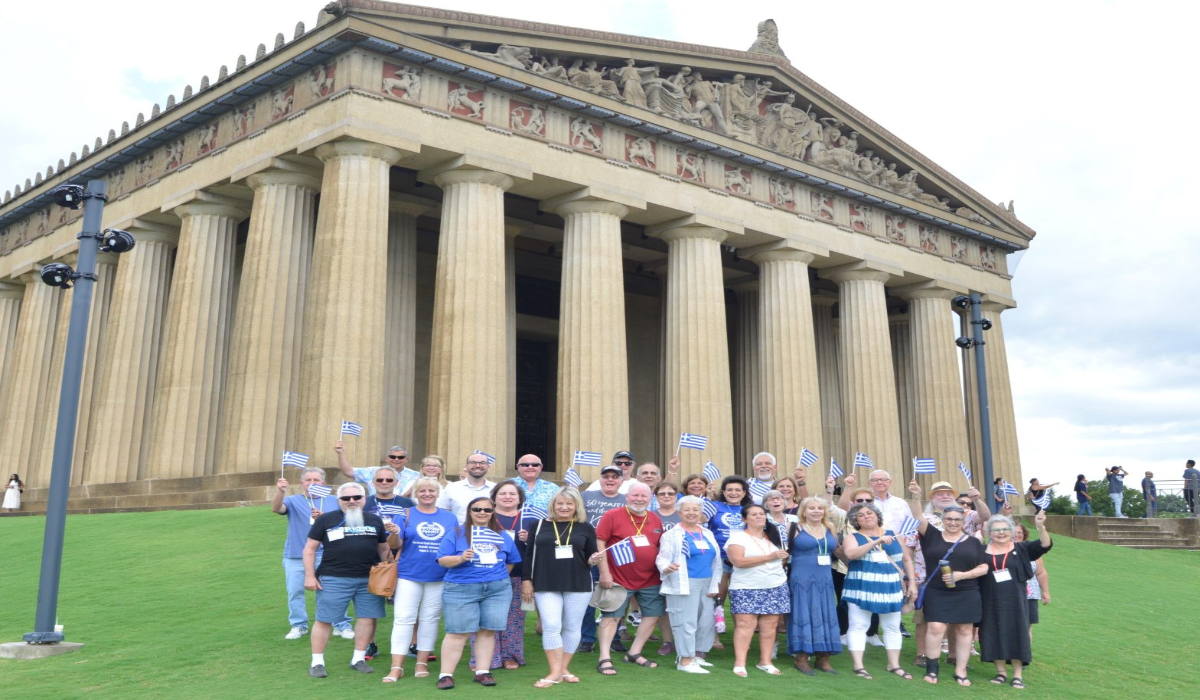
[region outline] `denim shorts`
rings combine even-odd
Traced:
[[[506,576],[503,580],[480,583],[458,583],[444,582],[442,592],[442,606],[445,622],[445,632],[451,634],[468,634],[481,630],[502,631],[506,629],[508,612],[512,602],[512,583]]]
[[[335,624],[341,622],[345,619],[348,604],[353,600],[356,618],[386,618],[384,599],[368,591],[369,578],[357,578],[322,576],[318,580],[322,588],[316,592],[316,620],[324,623]]]
[[[625,614],[631,598],[636,598],[640,608],[642,617],[662,617],[665,613],[665,599],[660,593],[660,585],[636,590],[627,590],[627,596],[625,602],[617,609],[611,612],[602,612],[600,617],[622,618]]]

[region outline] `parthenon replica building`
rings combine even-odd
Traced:
[[[1034,234],[1008,207],[994,204],[789,64],[769,19],[748,52],[368,0],[343,0],[324,7],[317,21],[202,80],[4,194],[0,212],[0,465],[23,476],[35,509],[48,485],[71,293],[42,284],[37,273],[47,262],[75,262],[82,213],[55,206],[48,192],[61,183],[107,182],[104,226],[130,230],[138,244],[126,255],[100,254],[72,475],[72,509],[192,506],[267,497],[286,449],[314,456],[311,465],[330,467],[343,419],[365,426],[362,438],[346,437],[355,465],[375,465],[390,445],[445,456],[451,473],[476,449],[494,455],[502,476],[522,453],[537,453],[559,479],[576,451],[632,451],[640,461],[667,461],[683,431],[708,436],[707,451],[683,450],[683,474],[696,473],[709,458],[726,474],[746,471],[755,452],[770,451],[789,474],[804,447],[821,457],[809,473],[823,479],[832,457],[849,472],[855,452],[866,453],[904,488],[914,455],[936,459],[938,476],[966,489],[960,460],[982,479],[973,360],[954,346],[964,323],[951,298],[972,291],[984,296],[992,436],[997,476],[1020,481],[1018,448],[1001,315],[1014,305],[1006,256],[1027,247]]]

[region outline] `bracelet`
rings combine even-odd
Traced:
[[[800,486],[806,486],[806,480],[804,481],[799,481],[797,485]]]

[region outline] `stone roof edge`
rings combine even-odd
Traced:
[[[702,54],[733,59],[767,62],[773,64],[814,92],[819,94],[850,116],[889,140],[934,174],[972,196],[992,214],[1021,231],[1031,239],[1036,236],[1036,231],[940,166],[916,149],[796,68],[784,58],[771,55],[609,32],[436,8],[377,0],[341,0],[342,8],[426,19],[442,20],[603,41]]]

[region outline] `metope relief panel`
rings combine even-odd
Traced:
[[[546,138],[547,119],[545,109],[539,105],[531,104],[515,100],[509,100],[509,128],[516,133],[542,138]]]
[[[454,81],[448,81],[446,108],[450,113],[465,117],[482,121],[484,117],[485,103],[485,92],[482,88]]]
[[[727,192],[748,197],[752,195],[752,180],[751,171],[747,168],[740,167],[735,165],[723,164],[723,172],[724,188]]]
[[[625,134],[624,138],[625,146],[624,160],[634,165],[654,170],[658,168],[657,163],[658,143],[648,138],[634,134]]]
[[[382,67],[382,90],[385,94],[415,102],[420,102],[421,98],[423,78],[420,70],[406,65],[389,63],[385,61]]]
[[[274,122],[289,116],[293,111],[295,103],[295,86],[294,84],[282,89],[274,91],[271,95],[271,121]]]
[[[604,125],[578,117],[571,117],[569,123],[570,145],[574,148],[594,153],[602,153],[604,148],[603,142],[604,132]]]

